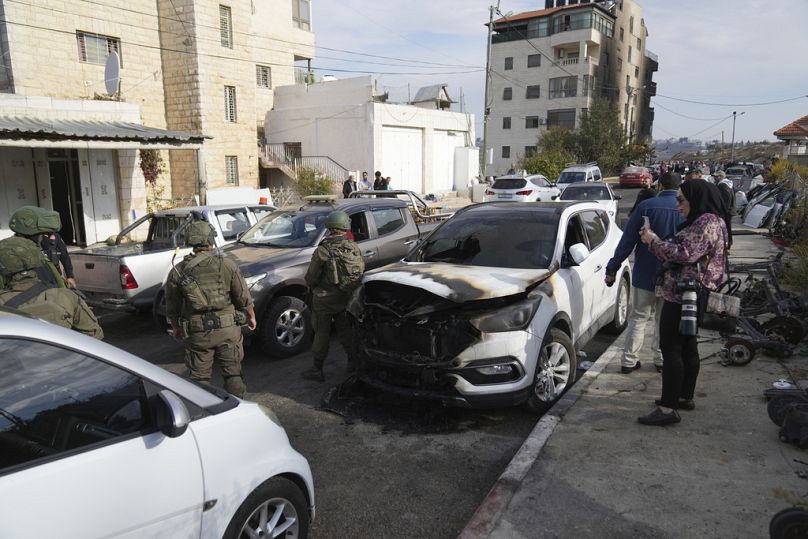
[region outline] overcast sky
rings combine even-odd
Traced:
[[[654,139],[685,136],[705,140],[720,139],[722,130],[728,143],[732,132],[732,112],[737,110],[736,140],[774,140],[773,131],[808,113],[808,8],[808,0],[640,0],[649,34],[646,48],[659,56],[660,70],[654,75],[658,95],[651,100],[655,110]],[[353,70],[375,75],[380,89],[390,90],[392,100],[402,102],[420,86],[447,82],[451,97],[459,102],[462,91],[465,110],[475,114],[477,134],[481,137],[488,7],[492,2],[476,0],[315,0],[312,4],[313,28],[318,48],[315,63],[318,76],[329,73],[341,78],[362,75],[341,70]],[[544,8],[544,0],[501,0],[500,11],[516,13]],[[786,103],[756,106],[750,104],[798,98]],[[675,99],[730,105],[726,106],[693,104]],[[375,56],[394,57],[402,60],[381,59]],[[384,73],[409,73],[403,76]]]

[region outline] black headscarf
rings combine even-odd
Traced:
[[[731,215],[725,203],[717,186],[703,179],[692,179],[682,183],[680,186],[682,193],[689,203],[690,209],[685,221],[679,227],[679,231],[690,225],[702,215],[706,213],[711,213],[723,219],[727,229],[729,246],[732,242]]]

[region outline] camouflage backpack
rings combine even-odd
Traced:
[[[359,285],[365,268],[363,259],[360,251],[354,243],[349,241],[340,241],[336,242],[323,242],[329,255],[325,270],[325,278],[328,283],[335,286],[340,290],[344,292],[351,292]]]
[[[231,304],[229,293],[225,290],[224,275],[224,261],[222,255],[202,256],[197,254],[186,258],[186,262],[180,274],[179,284],[185,298],[187,307],[194,312],[220,311]]]

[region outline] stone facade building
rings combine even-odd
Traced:
[[[493,164],[487,167],[486,174],[501,175],[536,150],[537,141],[543,130],[556,124],[573,129],[579,125],[581,114],[590,107],[593,99],[603,96],[617,105],[628,141],[650,142],[653,112],[649,99],[657,91],[651,75],[658,69],[658,58],[646,48],[648,33],[640,6],[632,0],[602,1],[580,0],[546,0],[544,9],[505,16],[493,21],[490,64],[491,70],[487,100],[489,112],[486,136],[487,148],[493,149]]]
[[[81,163],[109,162],[108,178],[115,191],[114,226],[124,226],[146,210],[144,179],[138,165],[138,150],[159,149],[166,165],[162,178],[167,196],[175,198],[202,197],[207,189],[235,185],[258,187],[259,149],[266,112],[272,108],[274,87],[294,83],[315,53],[309,0],[129,0],[125,2],[68,0],[52,1],[11,0],[0,4],[0,118],[9,119],[0,130],[0,229],[7,224],[6,216],[24,202],[49,206],[51,191],[63,189],[54,183],[52,170],[35,175],[35,165],[54,169],[57,158],[76,163],[66,167],[64,191],[76,205],[82,205],[87,228],[95,228],[93,193],[106,179],[85,175]],[[45,129],[22,140],[19,124],[31,120],[49,122],[80,121],[71,134]],[[105,87],[107,57],[114,51],[121,58],[119,91],[110,98]],[[13,193],[7,192],[12,178],[4,173],[7,163],[23,157],[31,172]],[[139,137],[132,125],[166,130],[163,136]],[[73,239],[75,243],[88,243],[98,235],[85,229]],[[92,122],[103,122],[101,133],[91,131]],[[110,151],[109,159],[92,155],[101,150]],[[115,123],[128,124],[127,133]],[[77,215],[63,215],[63,223]]]

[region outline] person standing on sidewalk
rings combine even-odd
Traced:
[[[641,424],[661,426],[682,421],[676,409],[695,409],[693,398],[700,365],[697,331],[681,331],[683,289],[692,288],[694,282],[709,289],[715,289],[725,280],[729,235],[723,217],[724,205],[717,187],[704,180],[692,179],[682,184],[676,199],[680,210],[685,220],[672,240],[662,240],[649,228],[641,228],[640,235],[650,252],[663,263],[663,271],[657,281],[656,293],[664,299],[660,320],[660,343],[664,360],[662,375],[662,395],[653,411],[637,419]]]
[[[648,217],[651,229],[658,237],[666,238],[673,236],[683,220],[677,209],[676,195],[682,178],[674,172],[667,172],[660,177],[659,185],[662,189],[658,196],[641,202],[630,216],[621,239],[612,258],[606,266],[605,282],[610,287],[615,281],[616,273],[625,259],[634,251],[635,257],[632,273],[632,312],[627,325],[626,340],[621,362],[621,372],[626,375],[642,367],[638,357],[644,341],[646,323],[653,317],[658,328],[663,299],[655,297],[654,282],[660,267],[659,261],[640,240],[640,231],[644,221],[643,217]],[[663,359],[659,344],[659,332],[655,330],[652,346],[654,353],[654,363],[658,371],[662,371]]]
[[[344,211],[332,211],[327,218],[324,226],[329,230],[329,235],[322,240],[313,254],[305,279],[307,286],[312,292],[312,320],[314,332],[313,353],[313,366],[300,374],[304,379],[324,382],[323,366],[328,354],[332,322],[335,324],[339,338],[347,355],[350,370],[356,370],[351,343],[350,325],[346,311],[346,307],[352,293],[360,283],[364,268],[364,263],[360,249],[355,242],[347,238],[346,234],[351,228],[350,218]]]
[[[639,204],[644,201],[657,195],[657,190],[651,187],[652,182],[650,178],[645,178],[643,181],[643,186],[638,195],[632,208],[628,213],[629,216],[631,216]]]

